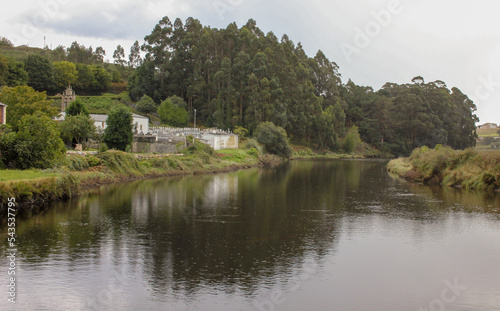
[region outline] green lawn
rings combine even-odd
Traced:
[[[478,129],[477,132],[478,136],[481,137],[496,137],[500,136],[497,132],[498,132],[498,129]]]
[[[53,171],[44,171],[38,170],[32,169],[34,170],[0,170],[0,182],[4,182],[18,180],[24,180],[35,179],[58,176],[59,174]]]

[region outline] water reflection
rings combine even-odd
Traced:
[[[483,223],[492,230],[499,229],[487,221],[499,221],[499,196],[494,194],[472,193],[408,183],[387,175],[384,161],[299,161],[268,169],[254,169],[226,174],[157,179],[105,187],[71,202],[57,204],[45,214],[21,221],[18,226],[19,248],[23,264],[22,291],[29,292],[17,310],[28,310],[33,306],[47,310],[84,309],[101,309],[248,310],[275,308],[279,310],[300,310],[305,306],[302,300],[317,299],[314,309],[325,310],[335,305],[341,310],[353,309],[362,310],[394,304],[400,309],[408,309],[408,297],[414,298],[411,305],[419,305],[434,294],[416,295],[400,288],[400,277],[407,276],[420,280],[414,271],[418,264],[419,252],[428,252],[428,245],[452,243],[457,228],[476,227]],[[55,288],[61,292],[59,300],[46,298],[46,288]],[[274,304],[272,297],[286,292],[289,303]],[[359,303],[353,295],[361,290],[369,291]],[[383,292],[391,289],[400,293],[398,299]],[[494,255],[500,255],[498,247],[487,251]],[[429,255],[433,258],[443,255],[434,250]],[[302,292],[301,300],[296,302],[294,293]],[[496,266],[490,284],[500,272]],[[372,276],[379,284],[366,283]],[[389,269],[396,278],[386,278]],[[324,293],[325,287],[338,292]],[[480,238],[490,242],[490,234]],[[393,261],[398,257],[404,264]],[[453,248],[443,247],[451,253]],[[8,307],[0,301],[0,307]]]

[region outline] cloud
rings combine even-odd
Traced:
[[[150,33],[154,26],[163,15],[176,14],[176,12],[181,10],[176,9],[172,1],[141,1],[124,1],[112,3],[87,1],[87,3],[75,2],[64,6],[60,5],[54,5],[48,8],[44,11],[35,7],[22,13],[17,19],[33,25],[41,29],[52,31],[55,33],[84,37],[98,38],[114,40],[125,39],[139,39]],[[181,5],[177,8],[186,8]]]

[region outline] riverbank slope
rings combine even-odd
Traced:
[[[4,170],[0,172],[0,215],[4,214],[8,198],[15,198],[20,210],[31,209],[49,202],[70,198],[78,195],[80,190],[113,183],[146,178],[192,174],[224,172],[260,165],[270,162],[280,161],[279,159],[268,155],[259,157],[257,150],[253,149],[222,150],[219,154],[202,144],[196,144],[186,149],[184,154],[168,156],[151,154],[135,155],[119,151],[112,150],[93,156],[73,155],[68,157],[65,166],[57,169],[43,170]]]
[[[81,190],[114,183],[148,178],[194,174],[226,172],[258,166],[275,165],[284,161],[280,158],[269,154],[260,155],[256,148],[238,149],[229,149],[214,151],[205,145],[197,143],[185,150],[185,153],[180,155],[134,154],[111,150],[94,156],[73,155],[68,157],[66,165],[61,168],[46,170],[0,170],[0,215],[3,215],[9,198],[15,198],[20,210],[34,210],[49,202],[67,199],[78,195]],[[327,153],[316,153],[305,147],[296,148],[291,160],[302,159],[320,159],[363,158],[359,155]]]
[[[388,163],[388,171],[406,179],[427,183],[435,183],[450,187],[455,187],[465,189],[496,191],[500,191],[500,151],[479,151],[471,149],[461,150],[456,150],[446,147],[437,146],[434,150],[426,147],[418,148],[414,150],[409,158],[400,158],[393,160]]]

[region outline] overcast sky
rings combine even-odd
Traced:
[[[265,33],[272,31],[279,39],[285,33],[296,43],[301,42],[305,51],[312,57],[320,48],[329,59],[339,64],[344,83],[351,78],[357,85],[370,85],[377,91],[385,82],[406,83],[419,74],[428,82],[442,79],[450,88],[456,86],[475,101],[480,122],[500,122],[500,19],[498,15],[500,4],[499,0],[348,0],[312,0],[306,1],[286,0],[141,0],[18,0],[3,3],[0,24],[0,36],[6,36],[17,45],[27,44],[33,47],[43,47],[45,35],[47,45],[54,48],[59,45],[68,46],[75,40],[86,46],[103,46],[107,53],[106,58],[111,59],[116,46],[120,44],[128,51],[135,40],[142,42],[161,18],[167,15],[172,21],[179,17],[184,21],[190,16],[199,19],[203,25],[224,29],[229,23],[236,22],[240,27],[250,18],[255,19],[259,28]]]

